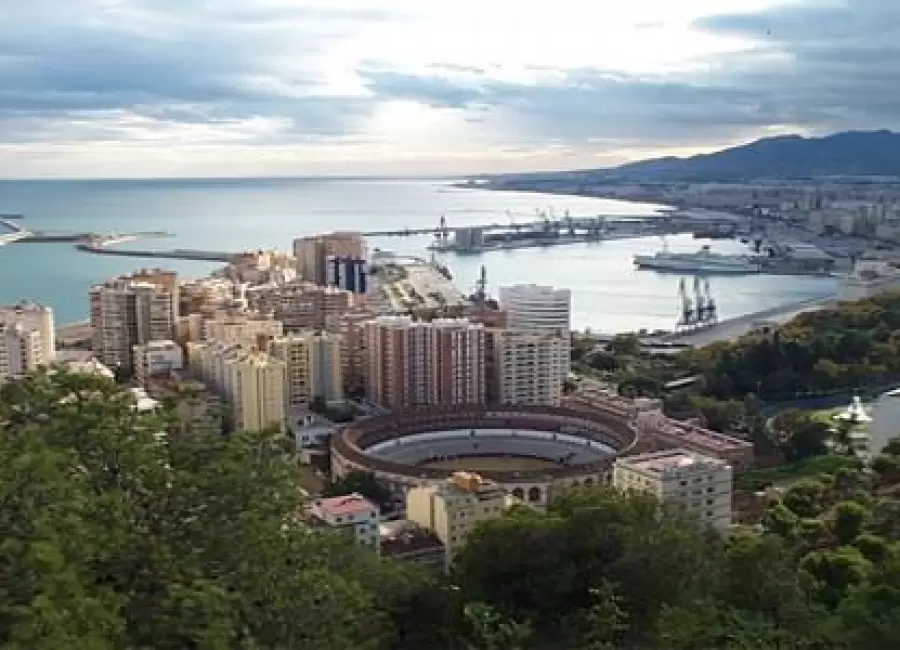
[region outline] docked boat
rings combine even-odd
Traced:
[[[638,267],[663,271],[715,274],[751,274],[760,272],[760,260],[754,256],[724,254],[713,252],[708,245],[703,245],[700,250],[694,253],[682,253],[672,252],[665,248],[653,255],[634,255],[634,262]]]

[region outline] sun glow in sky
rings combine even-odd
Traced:
[[[450,173],[607,166],[643,157],[697,152],[777,133],[889,127],[900,121],[895,108],[900,10],[889,0],[383,0],[65,0],[0,3],[0,23],[18,27],[0,39],[0,177]]]

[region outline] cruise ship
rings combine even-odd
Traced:
[[[760,269],[759,259],[751,256],[723,254],[712,252],[708,245],[703,245],[700,250],[694,253],[682,253],[670,252],[665,248],[653,255],[634,255],[634,262],[638,267],[662,271],[685,272],[695,272],[711,274],[745,274],[758,273]]]

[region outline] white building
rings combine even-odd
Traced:
[[[10,378],[18,378],[42,365],[48,365],[55,360],[55,338],[52,312],[51,308],[31,303],[24,303],[9,307],[0,307],[0,382]]]
[[[327,403],[343,401],[343,386],[341,356],[341,336],[324,332],[303,331],[276,338],[270,342],[269,353],[286,364],[287,370],[286,389],[289,406],[304,406],[315,398],[320,396]]]
[[[731,526],[733,470],[731,465],[724,461],[682,449],[673,449],[620,458],[615,461],[613,485],[621,490],[631,490],[653,494],[661,501],[676,503],[681,506],[691,515],[721,531],[727,530]]]
[[[499,308],[507,314],[507,325],[508,329],[532,330],[555,333],[563,336],[571,346],[571,292],[567,289],[556,289],[552,287],[531,284],[501,287],[499,291]],[[571,361],[567,361],[561,372],[563,380],[568,375]]]
[[[169,339],[160,341],[151,341],[141,345],[137,345],[133,347],[134,357],[133,361],[135,377],[139,384],[144,385],[154,377],[168,377],[172,371],[181,370],[184,366],[184,357],[182,347]]]
[[[508,405],[559,405],[563,391],[563,375],[568,369],[570,361],[570,346],[566,337],[558,333],[524,330],[491,330],[493,346],[493,371],[497,402]]]
[[[266,344],[261,343],[283,335],[283,324],[270,314],[262,314],[242,311],[232,312],[221,311],[205,322],[205,339],[232,344],[238,344],[248,349],[265,350]]]
[[[350,495],[320,499],[313,502],[309,509],[309,514],[321,523],[331,528],[337,529],[351,537],[360,545],[371,549],[376,553],[380,554],[380,514],[378,506],[361,495],[355,493]]]

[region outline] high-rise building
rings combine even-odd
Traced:
[[[512,502],[502,487],[475,474],[466,472],[456,472],[446,482],[412,488],[407,494],[407,519],[434,531],[446,549],[446,568],[450,567],[455,556],[466,544],[468,536],[475,528],[478,523],[500,517]]]
[[[235,428],[248,431],[261,431],[269,428],[284,431],[287,406],[285,395],[286,364],[263,353],[240,354],[227,362],[225,394],[233,406]]]
[[[269,352],[273,358],[280,360],[286,364],[286,398],[289,406],[304,406],[317,397],[324,399],[328,403],[343,400],[343,387],[341,367],[341,339],[340,335],[308,331],[277,338],[270,343]]]
[[[287,408],[286,389],[286,364],[263,353],[245,351],[240,345],[213,341],[188,344],[189,367],[194,375],[222,395],[231,406],[235,429],[257,431],[273,427],[284,431]]]
[[[336,232],[328,234],[305,237],[295,239],[293,243],[293,252],[296,259],[297,269],[301,279],[319,285],[326,285],[328,276],[327,263],[329,257],[342,257],[363,260],[367,258],[365,241],[360,232]]]
[[[334,287],[324,287],[305,282],[296,281],[278,285],[266,285],[248,288],[246,292],[247,305],[250,309],[264,313],[272,313],[275,319],[283,323],[285,333],[310,329],[332,329],[343,314],[352,310],[354,303],[354,294]]]
[[[723,460],[698,454],[685,449],[672,449],[616,459],[612,485],[623,490],[631,490],[653,494],[661,501],[678,504],[691,515],[717,529],[724,531],[730,527],[732,518],[732,466]]]
[[[382,316],[365,324],[364,360],[367,396],[375,402],[392,409],[400,409],[419,406],[440,405],[446,406],[484,403],[486,399],[485,352],[485,328],[464,319],[439,319],[429,322],[418,322],[407,316]]]
[[[366,260],[348,257],[329,256],[327,260],[326,284],[356,294],[366,294],[368,290],[368,266]]]
[[[533,330],[556,333],[565,337],[570,350],[571,342],[571,292],[567,289],[556,289],[552,287],[531,284],[501,287],[499,293],[499,308],[507,314],[507,325],[510,329]],[[561,376],[564,381],[569,372],[571,363],[567,362],[561,370]]]
[[[563,391],[562,373],[569,365],[569,346],[565,337],[553,332],[493,329],[488,333],[491,358],[489,365],[491,369],[489,395],[498,403],[508,405],[559,405]]]
[[[177,303],[177,284],[174,280],[174,274],[160,271],[142,271],[131,276],[124,276],[93,287],[90,291],[91,320],[94,352],[103,363],[111,368],[132,369],[133,347],[154,340],[173,340]],[[152,282],[153,277],[159,282]]]

